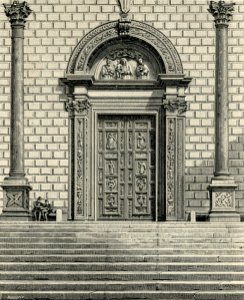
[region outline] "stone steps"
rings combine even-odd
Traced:
[[[18,255],[4,255],[0,256],[0,261],[3,262],[149,262],[147,263],[154,262],[204,262],[244,262],[244,255],[194,255],[137,255],[126,255],[128,254],[120,255],[111,255],[106,254],[102,255],[70,255],[62,254],[58,255],[56,254],[48,255],[44,255],[39,254],[35,255],[27,255],[22,254]]]
[[[205,262],[172,262],[170,263],[152,262],[87,262],[20,262],[0,262],[0,271],[37,271],[44,272],[52,270],[55,271],[63,271],[61,270],[70,271],[123,271],[159,271],[181,271],[185,272],[189,271],[210,272],[226,272],[244,272],[244,263],[236,262],[211,262],[213,263]]]
[[[135,291],[114,291],[110,292],[98,291],[81,291],[83,292],[75,291],[65,291],[60,292],[56,291],[41,291],[37,292],[29,291],[31,292],[15,291],[17,292],[10,291],[0,292],[0,296],[2,296],[2,299],[27,299],[31,300],[35,299],[44,300],[54,300],[58,299],[67,300],[131,300],[141,299],[146,300],[212,300],[244,300],[244,291],[177,291],[149,291],[145,290]]]
[[[93,255],[99,256],[103,255],[118,256],[124,255],[125,256],[130,256],[134,255],[139,256],[153,256],[155,255],[160,256],[167,255],[172,257],[175,256],[195,256],[195,257],[204,255],[209,256],[216,256],[216,250],[218,254],[217,258],[218,257],[227,256],[238,256],[240,259],[244,254],[244,249],[213,248],[201,249],[194,248],[190,249],[159,248],[159,246],[155,251],[155,248],[146,248],[142,249],[138,247],[130,248],[103,248],[81,248],[77,249],[67,248],[54,248],[44,247],[46,248],[37,247],[40,245],[35,245],[35,247],[30,247],[30,245],[26,245],[26,248],[18,247],[12,248],[10,244],[8,247],[0,247],[0,255],[26,255],[63,255],[70,256]]]
[[[206,282],[198,281],[184,281],[176,280],[178,281],[166,280],[148,280],[144,281],[142,280],[119,281],[72,281],[40,280],[42,281],[34,280],[29,280],[27,285],[27,282],[23,280],[0,280],[0,291],[12,290],[19,291],[106,291],[143,290],[157,290],[180,291],[184,290],[188,291],[195,290],[232,290],[237,290],[244,291],[244,281],[204,281]]]
[[[219,280],[223,281],[227,281],[231,280],[236,281],[244,280],[244,272],[234,272],[236,273],[225,271],[227,272],[196,272],[176,271],[166,272],[150,271],[146,272],[132,271],[91,271],[93,272],[85,271],[45,271],[45,273],[41,273],[38,271],[26,271],[0,271],[0,281],[5,280],[41,280],[78,281],[95,281],[93,280],[102,281],[108,280],[113,281],[117,281],[121,280],[126,281],[150,280],[148,281],[157,280],[167,280],[194,281],[198,280],[213,281]]]
[[[100,222],[54,223],[50,222],[36,223],[0,223],[0,299],[44,299],[48,300],[75,299],[118,299],[122,300],[131,299],[160,299],[189,300],[193,299],[226,300],[244,299],[244,227],[242,223],[231,223],[227,224],[174,222],[170,223],[132,222]]]

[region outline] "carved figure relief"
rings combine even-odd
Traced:
[[[107,136],[106,149],[111,150],[113,150],[117,148],[117,141],[115,135],[112,133],[108,133]]]
[[[140,175],[144,175],[146,170],[146,163],[142,162],[138,162],[138,170]]]
[[[147,181],[145,177],[140,176],[140,177],[137,178],[136,183],[136,184],[140,191],[144,190],[146,187]]]
[[[132,70],[130,65],[126,58],[121,58],[116,67],[116,79],[130,79],[132,74]]]
[[[113,210],[117,209],[117,203],[115,194],[110,193],[110,194],[107,195],[106,202],[106,209],[109,210]]]
[[[115,77],[115,66],[112,60],[108,59],[106,61],[106,65],[103,66],[101,72],[102,78],[105,79],[114,79]]]
[[[108,177],[107,180],[107,186],[110,191],[114,190],[116,187],[116,178],[110,177]]]
[[[138,65],[135,71],[135,72],[137,79],[148,79],[149,75],[149,70],[148,66],[144,63],[142,58],[139,58],[138,61]]]
[[[108,174],[110,175],[114,175],[115,168],[113,162],[110,160],[108,164]]]
[[[106,62],[102,67],[100,71],[100,78],[107,80],[124,80],[133,79],[144,80],[149,79],[150,69],[148,65],[144,62],[143,55],[139,52],[133,49],[127,48],[122,49],[121,48],[114,50],[105,58]]]
[[[137,148],[141,150],[144,150],[146,147],[146,140],[144,134],[140,132],[137,137]]]
[[[136,209],[139,211],[143,210],[146,203],[146,195],[140,194],[137,196],[137,202]]]

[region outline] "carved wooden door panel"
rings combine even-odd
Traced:
[[[154,116],[118,116],[100,115],[98,121],[98,188],[97,192],[98,200],[98,219],[124,219],[128,220],[153,219],[155,211],[155,167],[156,163],[155,140],[155,120]]]

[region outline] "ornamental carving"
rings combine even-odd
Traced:
[[[108,55],[106,57],[106,63],[102,66],[99,78],[107,80],[115,80],[142,79],[148,79],[150,71],[148,65],[145,63],[141,54],[133,49],[118,49],[113,51]]]
[[[141,40],[150,45],[155,49],[163,61],[165,65],[166,73],[175,74],[183,74],[183,70],[181,62],[178,54],[175,48],[169,39],[165,36],[159,31],[151,26],[147,24],[136,21],[131,21],[129,27],[128,36]],[[87,34],[79,43],[73,52],[68,65],[67,72],[69,74],[75,73],[77,71],[88,72],[88,65],[89,59],[101,45],[105,43],[110,40],[117,39],[120,34],[117,29],[119,23],[115,21],[107,23],[96,28]]]
[[[69,98],[65,103],[65,109],[70,113],[75,113],[73,112],[81,113],[86,112],[87,114],[89,110],[91,106],[91,105],[90,101],[87,99],[83,100],[79,99],[74,99],[73,97],[69,97]]]
[[[170,216],[174,216],[175,214],[175,205],[174,201],[175,197],[175,190],[174,192],[175,186],[175,172],[174,168],[175,162],[175,120],[173,119],[169,119],[168,122],[168,129],[167,150],[167,161],[166,165],[167,169],[166,173],[167,181],[167,194],[166,198],[167,204],[167,215]]]
[[[77,147],[76,145],[77,150],[77,154],[76,163],[77,167],[76,178],[76,201],[77,205],[76,212],[79,215],[84,214],[84,163],[84,120],[82,119],[77,119]]]
[[[172,100],[164,99],[163,102],[163,107],[170,112],[173,112],[178,111],[179,116],[181,114],[182,114],[187,111],[188,106],[186,101],[184,100],[178,101],[180,100]]]
[[[128,14],[130,10],[130,8],[131,0],[118,0],[120,9],[121,11],[121,15],[122,13],[123,17],[126,17]]]
[[[9,18],[11,24],[14,25],[22,25],[24,26],[27,17],[29,16],[32,11],[29,7],[26,1],[20,3],[19,1],[14,1],[13,4],[3,4],[5,11],[6,16]]]
[[[215,21],[216,26],[221,25],[229,26],[228,25],[228,24],[231,20],[232,13],[234,10],[234,3],[226,4],[225,5],[225,1],[221,1],[217,2],[213,1],[210,1],[210,3],[208,11],[212,14],[215,19],[214,21]]]
[[[6,207],[23,207],[22,202],[23,204],[23,193],[21,192],[6,192]]]
[[[233,200],[232,193],[226,192],[216,192],[215,195],[215,207],[224,208],[229,208],[233,207]]]

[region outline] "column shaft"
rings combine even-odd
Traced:
[[[24,55],[23,51],[24,33],[24,26],[18,25],[12,25],[12,49],[11,72],[11,130],[10,147],[11,151],[10,160],[10,176],[16,177],[21,177],[25,176],[24,169],[24,86],[23,82],[24,74]]]
[[[215,97],[215,158],[215,176],[228,176],[229,174],[228,159],[229,161],[228,148],[228,87],[228,29],[226,25],[219,25],[216,29],[216,81],[215,88],[216,86]]]

